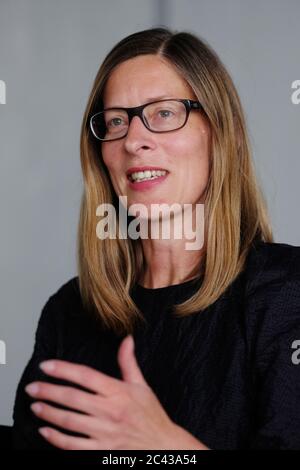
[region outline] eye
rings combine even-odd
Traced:
[[[166,109],[163,109],[158,111],[159,117],[166,118],[170,117],[175,114],[171,111]]]
[[[122,119],[118,117],[114,118],[113,118],[106,123],[107,127],[117,127],[122,124]]]

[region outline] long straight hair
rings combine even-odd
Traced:
[[[89,117],[103,108],[103,94],[105,85],[115,67],[126,60],[145,54],[155,54],[172,65],[175,71],[181,75],[190,86],[202,105],[211,130],[210,174],[206,192],[204,216],[205,235],[204,240],[204,254],[197,272],[203,280],[196,293],[183,303],[172,307],[174,315],[183,316],[199,313],[217,300],[244,269],[249,250],[256,241],[274,242],[265,200],[257,180],[243,111],[237,91],[229,74],[218,56],[206,42],[189,32],[174,32],[165,28],[152,28],[129,35],[115,45],[105,58],[96,75],[88,101],[82,122],[80,142],[81,164],[84,182],[77,236],[77,260],[79,284],[83,304],[86,309],[95,313],[104,328],[111,329],[118,335],[133,333],[137,321],[143,320],[143,316],[131,297],[131,290],[145,268],[141,239],[117,238],[98,239],[96,235],[96,209],[99,204],[112,203],[118,213],[118,200],[102,157],[100,141],[96,141],[89,128]],[[119,223],[117,219],[117,235],[119,232]]]

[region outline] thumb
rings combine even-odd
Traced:
[[[118,353],[118,363],[119,363],[123,379],[127,382],[132,383],[139,383],[147,385],[143,375],[137,362],[134,351],[134,340],[132,335],[127,335],[123,340],[120,346]]]

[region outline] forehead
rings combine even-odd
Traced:
[[[120,64],[114,69],[109,78],[104,89],[103,98],[105,107],[114,106],[134,106],[157,98],[166,97],[184,98],[195,99],[195,96],[191,88],[184,78],[180,75],[170,63],[155,55],[142,55],[126,61]]]

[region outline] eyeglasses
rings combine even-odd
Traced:
[[[177,130],[183,127],[187,122],[191,109],[204,109],[199,101],[195,101],[187,99],[165,99],[167,100],[154,101],[140,106],[128,108],[108,108],[91,116],[90,121],[90,127],[95,137],[102,141],[111,141],[123,138],[127,135],[130,123],[134,116],[139,116],[146,128],[152,132],[161,133]]]

